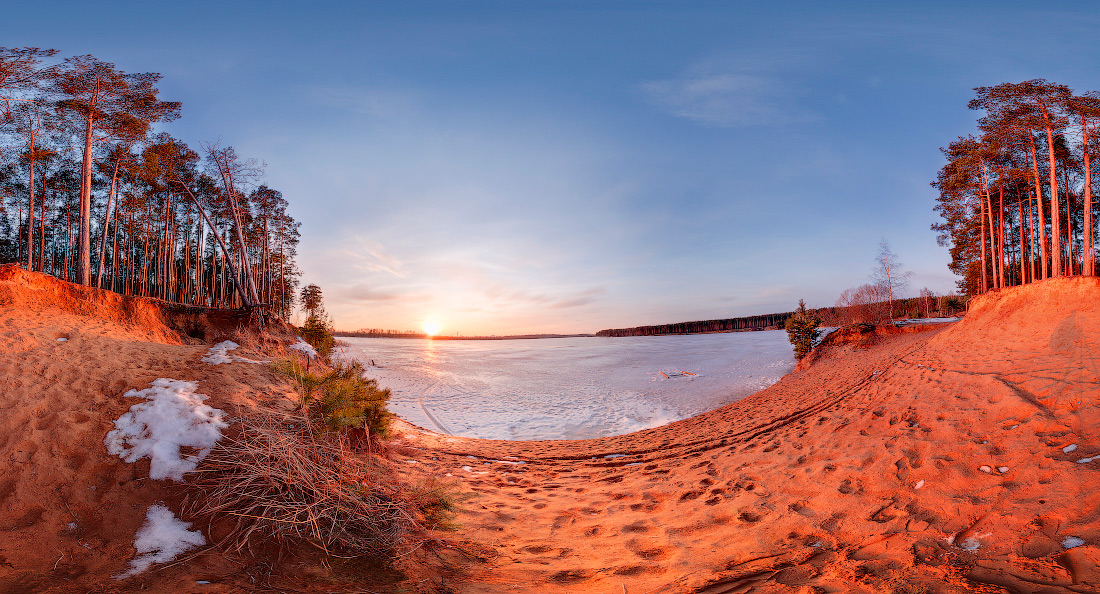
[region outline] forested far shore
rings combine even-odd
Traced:
[[[408,338],[442,340],[514,340],[560,338],[594,337],[594,334],[532,334],[510,335],[476,335],[472,336],[450,335],[429,335],[423,332],[386,330],[360,330],[356,331],[333,331],[334,337],[379,338]]]
[[[811,310],[824,326],[837,326],[865,322],[884,322],[890,319],[918,319],[957,315],[965,311],[965,301],[957,296],[934,296],[928,291],[918,297],[889,300],[854,300],[851,305],[825,307]],[[595,336],[619,337],[740,332],[782,329],[794,312],[785,312],[743,317],[601,330]]]
[[[962,277],[958,287],[969,295],[1057,276],[1078,275],[1092,276],[1096,274],[1095,209],[1091,176],[1099,146],[1095,129],[1100,123],[1100,94],[1094,91],[1077,94],[1066,86],[1038,79],[978,88],[969,108],[983,112],[978,121],[980,136],[962,136],[942,149],[948,161],[932,184],[940,193],[936,210],[944,220],[931,226],[939,235],[939,244],[950,248],[950,270]]]
[[[199,143],[198,151],[154,126],[179,118],[181,104],[159,98],[159,73],[128,73],[89,54],[56,60],[57,51],[37,48],[0,48],[0,260],[76,283],[188,305],[225,308],[261,307],[286,320],[291,315],[299,274],[295,261],[300,226],[287,212],[288,203],[279,191],[262,183],[263,165],[218,142]]]

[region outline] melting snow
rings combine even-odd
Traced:
[[[966,538],[961,541],[958,546],[963,549],[969,551],[973,551],[978,549],[981,545],[980,541],[976,538]]]
[[[195,393],[197,383],[161,378],[153,382],[152,387],[141,390],[130,390],[123,396],[147,398],[146,402],[135,404],[115,422],[115,428],[107,434],[104,440],[108,452],[132,463],[144,457],[151,458],[150,478],[183,481],[183,474],[192,471],[221,437],[220,429],[227,427],[222,411],[203,404],[207,396]],[[180,447],[198,448],[197,454],[181,456]]]
[[[188,530],[190,523],[184,522],[176,518],[170,509],[160,504],[155,504],[148,508],[145,522],[136,534],[134,545],[139,555],[130,562],[130,570],[115,577],[120,579],[141,573],[155,563],[162,563],[170,561],[178,555],[191,549],[207,543],[201,532]]]
[[[1078,537],[1072,536],[1068,536],[1062,540],[1062,546],[1067,549],[1073,548],[1084,545],[1085,541]]]
[[[297,342],[287,347],[289,349],[297,350],[312,358],[317,357],[317,352],[315,348],[306,342],[300,337],[298,337]]]
[[[228,351],[238,348],[240,345],[232,341],[227,340],[217,344],[209,349],[206,355],[203,356],[201,361],[214,365],[234,362],[233,356],[229,355]]]
[[[227,352],[238,348],[240,345],[232,341],[227,340],[217,344],[210,348],[206,354],[201,359],[202,361],[212,365],[235,362],[256,363],[266,363],[269,361],[259,361],[250,359],[236,355],[231,355]]]
[[[1088,463],[1098,458],[1100,458],[1100,456],[1092,456],[1094,457],[1089,457],[1076,460],[1078,464]]]
[[[1066,446],[1061,450],[1065,453],[1069,453],[1074,451],[1078,448],[1077,444],[1071,444]]]

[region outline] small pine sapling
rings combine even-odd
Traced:
[[[788,338],[794,349],[796,359],[801,360],[811,351],[820,333],[818,329],[821,320],[811,311],[807,311],[804,300],[800,300],[798,307],[792,316],[786,321],[785,328],[788,334]]]

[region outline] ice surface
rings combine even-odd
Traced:
[[[368,374],[393,392],[388,408],[409,422],[441,433],[492,439],[578,439],[622,434],[666,424],[722,406],[771,385],[794,368],[792,349],[783,330],[717,334],[612,338],[599,337],[528,340],[465,341],[347,338],[343,356],[367,363],[373,360],[380,366],[368,368]],[[697,375],[674,375],[682,371]]]
[[[287,347],[289,349],[297,350],[312,358],[317,357],[317,352],[315,348],[306,342],[300,337],[298,337],[297,342]]]
[[[188,530],[191,524],[177,519],[167,507],[156,503],[148,508],[145,522],[136,534],[134,546],[139,555],[132,560],[128,571],[116,577],[121,578],[132,576],[142,572],[155,563],[162,563],[170,561],[178,555],[191,549],[207,543],[201,532]]]
[[[197,383],[162,378],[154,381],[152,387],[141,390],[130,390],[123,396],[147,398],[146,402],[135,404],[115,422],[115,428],[106,435],[104,442],[109,453],[118,456],[127,462],[134,462],[144,457],[150,458],[150,478],[183,481],[183,474],[194,470],[197,465],[209,452],[221,436],[220,429],[227,427],[222,411],[203,404],[207,396],[195,393]],[[195,454],[181,456],[180,447],[188,447],[198,450]]]

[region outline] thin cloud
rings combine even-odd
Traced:
[[[385,272],[399,278],[405,278],[406,274],[402,271],[403,261],[385,251],[381,244],[356,235],[355,239],[358,245],[353,249],[344,250],[344,256],[354,269],[369,272]]]
[[[549,307],[552,309],[566,309],[584,306],[596,302],[605,291],[603,287],[597,287],[582,292],[572,297],[552,303]]]
[[[368,301],[372,302],[385,301],[391,301],[400,297],[398,293],[383,290],[363,285],[356,285],[340,291],[341,296],[347,299],[355,301]]]
[[[408,94],[389,89],[355,88],[344,88],[328,86],[309,89],[310,100],[316,104],[349,112],[378,118],[391,119],[407,116],[415,111],[414,102]]]
[[[678,78],[644,83],[641,88],[651,102],[676,116],[685,118],[706,126],[727,127],[800,123],[817,120],[819,116],[794,106],[789,89],[775,78],[759,75],[727,72],[690,75]]]

